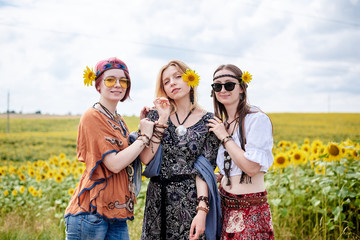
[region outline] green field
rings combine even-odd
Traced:
[[[285,168],[273,168],[266,176],[266,184],[273,216],[276,239],[359,239],[360,221],[360,200],[358,192],[360,192],[360,166],[358,156],[360,137],[360,114],[320,114],[274,113],[269,115],[272,121],[275,146],[273,156],[278,157],[281,153],[290,161],[293,153],[290,146],[296,144],[300,150],[319,139],[325,148],[332,141],[344,152],[341,159],[334,161],[328,161],[322,156],[304,152],[305,157],[303,163],[290,165]],[[79,116],[10,115],[9,134],[7,115],[0,115],[0,203],[1,207],[0,218],[0,239],[64,239],[64,224],[62,216],[73,189],[77,183],[84,166],[76,162],[76,139]],[[135,220],[129,223],[131,239],[140,239],[141,228],[147,180],[145,180],[135,210]],[[124,117],[131,131],[136,131],[139,121],[137,117]],[[318,169],[325,169],[322,174]],[[55,177],[62,176],[61,181]],[[29,190],[30,186],[35,191]],[[21,180],[22,174],[25,180]]]

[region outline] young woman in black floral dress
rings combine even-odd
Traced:
[[[209,201],[209,194],[211,190],[196,166],[197,159],[202,155],[206,158],[212,172],[216,166],[216,157],[219,141],[213,133],[209,133],[209,129],[206,125],[208,120],[214,116],[197,105],[195,92],[199,79],[198,75],[181,61],[173,60],[161,68],[157,81],[155,105],[156,110],[151,110],[147,116],[150,120],[155,121],[155,133],[151,140],[152,144],[140,155],[141,161],[146,164],[153,160],[157,150],[161,151],[160,169],[159,173],[151,178],[148,186],[142,233],[142,239],[146,240],[161,239],[216,239],[216,229],[208,229],[208,221],[214,206]]]

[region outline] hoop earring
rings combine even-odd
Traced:
[[[190,101],[193,105],[194,103],[194,90],[192,87],[190,90]]]

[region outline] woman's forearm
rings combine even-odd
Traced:
[[[143,151],[146,145],[146,141],[142,139],[139,138],[134,142],[130,145],[121,151],[117,153],[114,152],[106,155],[103,162],[106,167],[111,171],[115,173],[119,172],[133,162],[140,153],[142,151]]]

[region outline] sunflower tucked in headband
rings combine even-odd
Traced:
[[[95,73],[91,67],[91,69],[87,66],[85,70],[84,71],[83,77],[84,81],[84,85],[88,86],[90,85],[92,86],[93,81],[100,77],[101,74],[105,71],[111,69],[118,69],[126,71],[128,74],[128,70],[126,66],[125,65],[114,62],[109,62],[103,66]]]
[[[246,71],[242,74],[241,79],[241,80],[247,84],[249,84],[252,79],[252,75],[248,72]]]
[[[213,78],[213,80],[215,80],[222,77],[230,77],[238,80],[242,80],[241,81],[240,83],[244,82],[245,84],[249,84],[252,79],[252,75],[248,72],[247,71],[243,72],[243,73],[240,78],[231,74],[227,74],[219,75]]]
[[[93,69],[91,69],[87,66],[85,70],[84,71],[83,77],[84,81],[84,85],[88,86],[91,85],[92,87],[92,82],[95,81],[95,72],[94,74]]]
[[[193,88],[199,85],[200,76],[193,70],[187,69],[184,74],[182,74],[183,81],[187,82],[188,86],[191,86]]]

